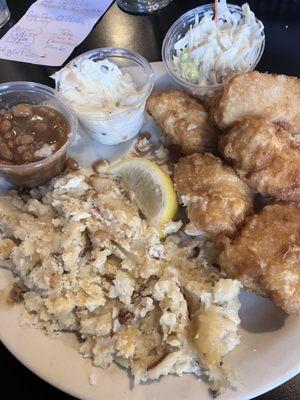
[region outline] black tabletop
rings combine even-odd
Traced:
[[[173,22],[182,14],[191,8],[213,1],[189,0],[174,0],[169,6],[154,14],[147,16],[129,15],[119,10],[114,3],[107,12],[97,24],[84,42],[75,49],[70,58],[90,49],[101,47],[121,47],[133,50],[141,54],[151,62],[161,60],[161,44],[166,32]],[[265,23],[266,45],[265,51],[257,69],[263,71],[296,75],[300,76],[300,53],[299,49],[300,33],[300,0],[249,0],[249,4],[259,19]],[[50,400],[70,400],[74,398],[54,388],[40,379],[28,370],[9,353],[0,342],[1,391],[3,399],[7,397],[14,399],[23,398]],[[48,77],[56,68],[37,66],[24,63],[0,60],[0,82],[19,80],[35,81],[53,86],[53,82]],[[256,399],[258,400],[295,400],[300,399],[300,375],[274,390]],[[11,21],[0,32],[0,36],[21,17],[33,2],[32,0],[7,0],[11,13]],[[241,5],[244,1],[230,1]]]

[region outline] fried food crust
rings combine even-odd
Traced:
[[[230,76],[225,85],[224,92],[217,102],[212,112],[214,120],[220,128],[226,128],[230,126],[235,122],[251,117],[259,117],[264,116],[276,122],[281,121],[297,132],[300,132],[300,79],[291,76],[262,73],[255,71]]]
[[[197,152],[202,153],[206,151],[213,151],[216,147],[218,130],[209,119],[209,115],[203,106],[196,99],[181,91],[174,90],[167,93],[156,92],[149,97],[146,106],[148,112],[160,126],[164,132],[173,143],[180,146],[183,154],[191,154]]]
[[[270,297],[277,305],[290,314],[300,314],[300,208],[294,204],[287,204],[282,203],[267,206],[258,214],[248,218],[245,226],[234,240],[224,238],[223,243],[224,248],[219,257],[219,264],[222,270],[230,277],[239,279],[246,287],[256,292]]]
[[[265,196],[270,196],[283,201],[291,201],[300,202],[300,144],[291,133],[282,128],[282,126],[273,123],[267,119],[263,118],[253,118],[235,124],[228,133],[221,137],[219,143],[219,150],[224,156],[233,166],[237,174],[253,189]]]
[[[252,201],[248,187],[243,183],[229,166],[225,166],[221,160],[208,153],[206,154],[194,154],[181,159],[175,168],[174,175],[175,186],[178,193],[180,194],[182,202],[187,205],[187,214],[190,221],[187,231],[203,231],[209,235],[215,237],[220,234],[232,236],[248,214],[252,212]]]

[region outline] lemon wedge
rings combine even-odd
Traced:
[[[168,222],[175,217],[178,211],[178,203],[172,180],[166,172],[155,163],[146,159],[136,157],[132,157],[112,164],[109,168],[110,172],[120,177],[122,182],[127,189],[133,191],[136,201],[138,207],[143,214],[150,222],[154,226],[161,228]]]

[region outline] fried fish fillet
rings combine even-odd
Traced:
[[[219,147],[221,153],[223,154],[227,161],[231,162],[236,172],[252,189],[256,190],[263,195],[269,195],[277,199],[285,201],[293,201],[300,202],[300,144],[291,133],[287,131],[280,126],[264,118],[253,118],[235,124],[228,133],[220,138]]]
[[[186,228],[186,232],[197,235],[201,231],[212,237],[215,237],[220,234],[233,235],[238,227],[252,210],[252,200],[247,186],[235,173],[229,166],[225,166],[221,160],[208,153],[206,154],[194,154],[181,159],[175,168],[174,175],[175,187],[181,198],[182,203],[187,206],[187,213],[190,223]]]
[[[228,238],[224,238],[224,248],[219,257],[219,264],[222,270],[230,277],[239,279],[246,287],[259,293],[268,296],[279,306],[289,314],[300,314],[300,208],[290,203],[281,203],[267,206],[258,214],[248,218],[245,226],[237,237],[232,241]]]
[[[206,151],[211,151],[215,150],[218,133],[218,129],[210,122],[208,113],[202,105],[193,97],[179,90],[174,90],[167,93],[156,92],[149,97],[146,107],[148,112],[160,126],[164,132],[174,144],[180,145],[183,154],[191,154],[197,152],[202,153]]]
[[[281,121],[287,122],[296,132],[300,132],[300,79],[291,76],[262,73],[255,71],[246,73],[233,75],[228,79],[225,85],[224,91],[213,109],[213,117],[217,124],[221,128],[226,128],[230,126],[235,122],[251,117],[259,117],[264,116],[276,122]]]

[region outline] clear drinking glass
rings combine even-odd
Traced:
[[[153,12],[158,10],[164,7],[173,1],[171,0],[118,0],[116,1],[118,5],[123,11],[131,13],[140,13],[145,14]]]
[[[7,5],[5,0],[0,0],[0,28],[1,28],[9,21],[10,17],[10,12]]]

